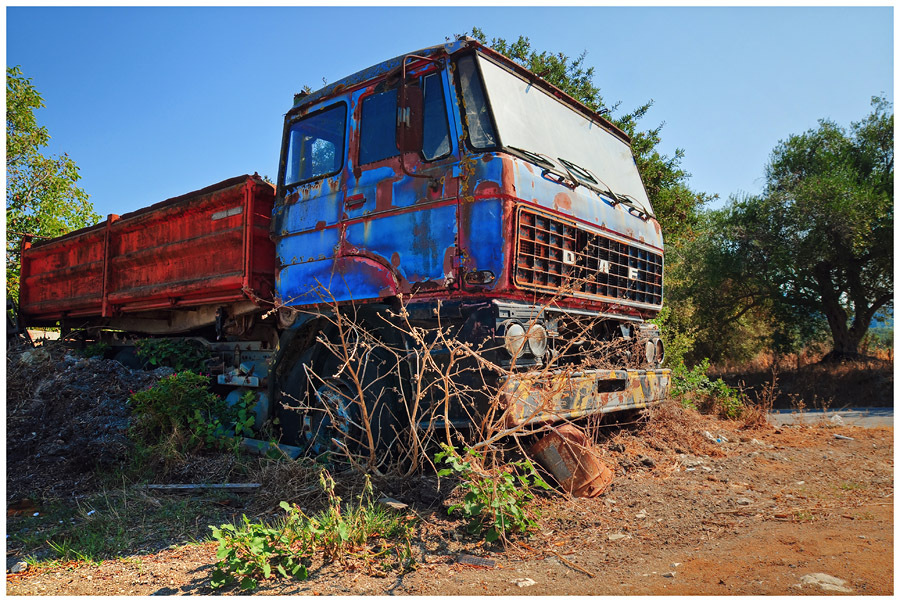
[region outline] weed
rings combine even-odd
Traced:
[[[848,481],[840,484],[838,488],[843,491],[854,491],[864,489],[865,485],[860,483]]]
[[[84,349],[77,349],[72,352],[84,358],[99,357],[103,358],[110,349],[108,344],[101,342],[95,342],[85,346]]]
[[[73,503],[54,502],[41,507],[41,515],[7,519],[8,546],[18,556],[28,559],[29,564],[39,565],[70,561],[87,562],[98,564],[102,561],[158,549],[174,542],[186,543],[200,539],[209,533],[199,525],[206,525],[211,520],[222,520],[228,516],[226,509],[214,504],[173,496],[153,497],[141,490],[123,489],[117,491],[103,492]]]
[[[805,510],[796,510],[793,514],[794,520],[802,522],[809,522],[815,520],[815,516],[812,512]]]
[[[672,395],[687,407],[702,411],[713,411],[723,417],[731,419],[739,418],[743,412],[744,404],[741,393],[729,386],[720,378],[715,380],[710,379],[708,373],[710,366],[709,359],[705,359],[692,368],[688,368],[683,362],[672,366]]]
[[[255,401],[252,393],[242,397],[239,403],[230,406],[217,396],[207,391],[208,381],[206,377],[187,371],[164,377],[150,389],[133,393],[129,401],[132,406],[132,422],[129,433],[136,446],[136,466],[141,467],[150,465],[159,460],[168,463],[198,449],[238,449],[238,436],[250,434],[255,419],[251,408]]]
[[[153,338],[135,340],[135,346],[137,357],[146,365],[152,368],[167,366],[177,371],[189,370],[197,372],[203,371],[210,356],[206,348],[197,342],[186,339]]]
[[[362,561],[372,572],[407,571],[414,567],[410,542],[412,520],[373,503],[373,489],[369,480],[354,505],[342,505],[342,500],[334,492],[335,482],[324,469],[319,475],[321,487],[329,498],[326,508],[310,517],[296,505],[283,501],[279,505],[286,513],[272,524],[253,523],[244,515],[239,525],[224,524],[219,527],[210,526],[213,538],[218,541],[217,562],[210,584],[216,589],[235,582],[243,589],[256,589],[260,579],[270,579],[273,575],[305,580],[315,556],[320,553],[325,562],[337,562],[347,566],[351,560]]]
[[[483,462],[483,456],[468,449],[466,461],[450,446],[443,443],[443,451],[434,456],[436,465],[442,462],[450,466],[439,471],[438,476],[454,475],[460,478],[462,487],[466,490],[463,502],[450,507],[448,512],[459,510],[469,522],[468,530],[471,534],[482,535],[486,541],[491,542],[501,538],[505,540],[508,534],[515,533],[526,534],[538,527],[539,509],[530,507],[530,503],[533,498],[532,487],[551,488],[536,471],[529,459],[509,463],[491,472],[487,472],[480,468]]]

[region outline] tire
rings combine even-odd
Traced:
[[[278,416],[282,429],[282,441],[303,448],[306,455],[347,462],[349,453],[359,465],[382,468],[389,462],[395,447],[399,422],[397,415],[396,377],[385,368],[391,364],[377,349],[352,364],[359,376],[364,398],[360,402],[357,385],[350,376],[350,370],[324,345],[318,344],[304,351],[284,373],[285,377],[278,383]],[[364,428],[363,403],[368,417],[369,429]],[[368,432],[373,440],[370,448]]]

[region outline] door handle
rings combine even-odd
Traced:
[[[354,208],[363,205],[366,201],[365,194],[359,194],[351,196],[345,198],[345,207],[350,208]]]

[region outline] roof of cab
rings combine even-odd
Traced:
[[[545,88],[558,98],[602,125],[630,145],[631,141],[630,136],[609,120],[560,89],[539,77],[527,69],[471,37],[463,36],[447,43],[429,47],[401,55],[362,70],[308,94],[299,93],[294,96],[294,104],[287,116],[305,113],[304,108],[340,92],[347,88],[375,79],[401,67],[405,57],[412,55],[427,57],[438,55],[449,55],[467,48],[473,48],[504,62],[527,77],[531,81]]]
[[[457,40],[440,45],[433,46],[401,55],[362,70],[308,94],[299,94],[295,95],[292,112],[339,92],[344,89],[376,78],[402,66],[402,61],[406,56],[415,55],[427,57],[439,54],[451,54],[469,46],[482,47],[478,41],[470,37],[462,37]]]

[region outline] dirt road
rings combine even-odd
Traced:
[[[465,595],[742,594],[822,594],[893,595],[893,429],[811,426],[742,431],[726,423],[708,424],[703,429],[713,437],[705,456],[652,449],[646,441],[624,435],[609,440],[605,449],[610,464],[617,467],[616,480],[605,496],[591,500],[543,499],[542,532],[507,549],[488,546],[465,534],[462,523],[448,518],[442,509],[422,510],[417,555],[419,569],[402,576],[374,577],[341,567],[315,567],[308,582],[282,580],[265,582],[256,594],[358,595],[363,594]],[[15,595],[209,594],[209,576],[215,560],[214,544],[205,543],[94,564],[46,565],[7,579],[7,593]],[[463,552],[493,562],[493,569],[457,562]]]

